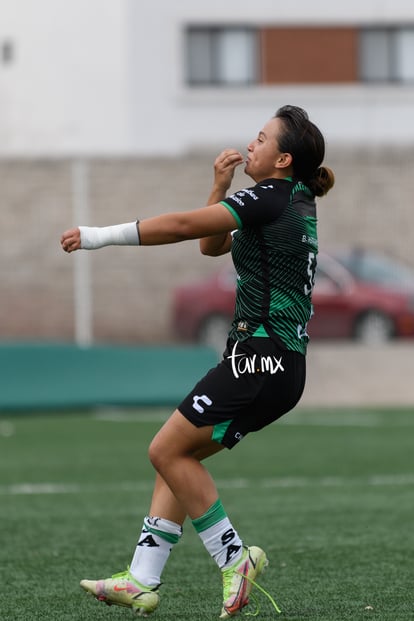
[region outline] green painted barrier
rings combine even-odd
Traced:
[[[13,343],[0,345],[0,411],[67,409],[77,409],[110,405],[125,406],[152,406],[177,405],[198,380],[213,366],[217,365],[217,355],[212,349],[196,347],[132,347],[98,346],[83,348],[74,345]]]

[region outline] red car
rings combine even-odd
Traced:
[[[313,297],[314,315],[307,326],[310,338],[353,339],[368,343],[381,342],[397,337],[414,337],[414,271],[386,257],[366,251],[355,250],[335,255],[319,254]],[[174,291],[172,318],[173,329],[179,339],[209,345],[219,350],[223,349],[232,318],[234,308],[236,275],[231,262],[210,277],[194,284],[180,287]]]

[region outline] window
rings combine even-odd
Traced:
[[[191,85],[245,85],[257,82],[257,52],[256,33],[254,29],[242,27],[221,28],[217,27],[190,27],[187,31],[186,43],[187,73],[187,82]]]
[[[360,31],[359,56],[360,80],[370,82],[414,82],[414,27],[393,28],[380,28],[364,29]]]
[[[402,28],[398,33],[396,39],[396,51],[397,79],[403,82],[414,82],[414,28]]]
[[[394,50],[393,39],[393,31],[385,29],[374,29],[370,30],[362,30],[360,34],[360,48],[359,50],[360,60],[359,64],[360,68],[360,77],[362,81],[388,81],[393,79],[394,69],[393,48]]]

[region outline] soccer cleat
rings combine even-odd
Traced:
[[[237,614],[249,601],[249,595],[256,578],[264,571],[268,564],[268,560],[264,551],[260,547],[253,546],[244,548],[242,558],[231,567],[222,571],[223,583],[223,605],[220,618],[225,619]]]
[[[82,580],[79,585],[86,591],[91,594],[100,601],[102,601],[109,605],[117,605],[131,608],[138,616],[147,616],[157,608],[159,601],[159,596],[157,592],[158,587],[152,588],[142,585],[127,571],[115,574],[110,578],[96,581],[92,580]]]

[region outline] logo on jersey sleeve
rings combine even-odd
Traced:
[[[255,201],[259,200],[259,198],[251,188],[246,188],[244,189],[239,191],[231,195],[229,198],[238,204],[239,206],[244,207],[245,205],[244,199],[246,196],[251,198],[254,202]]]

